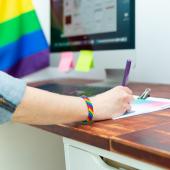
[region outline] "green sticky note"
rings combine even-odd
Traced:
[[[82,50],[81,52],[80,50],[80,55],[77,62],[75,70],[77,71],[86,72],[90,71],[94,66],[94,62],[93,51],[87,50]]]

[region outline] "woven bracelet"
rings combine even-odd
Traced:
[[[87,120],[83,121],[83,124],[92,124],[93,122],[94,113],[93,106],[90,100],[87,96],[81,96],[82,100],[83,98],[86,103],[88,110],[88,115]]]

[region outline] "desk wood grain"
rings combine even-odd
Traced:
[[[63,124],[44,126],[34,126],[56,134],[76,140],[113,152],[117,152],[134,158],[140,160],[163,167],[170,170],[170,109],[167,110],[150,113],[148,114],[140,115],[123,119],[113,120],[108,120],[96,122],[92,125],[82,125],[79,123]],[[151,95],[155,97],[161,97],[170,98],[170,85],[152,84],[131,83],[129,86],[133,91],[135,95],[139,95],[147,87],[152,89]],[[35,86],[37,84],[32,84]]]

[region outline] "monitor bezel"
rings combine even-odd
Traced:
[[[129,39],[130,40],[125,43],[121,43],[109,45],[103,45],[103,44],[99,46],[95,47],[96,46],[89,46],[85,45],[81,46],[71,46],[71,45],[68,47],[57,48],[53,47],[53,42],[52,25],[52,14],[51,17],[51,39],[50,50],[52,53],[57,52],[72,51],[77,52],[75,51],[86,50],[93,50],[97,51],[104,50],[119,50],[124,49],[126,50],[135,49],[135,0],[130,0],[130,19],[129,24],[131,29],[130,30],[129,35],[130,33]],[[50,1],[51,5],[53,0]],[[84,35],[80,36],[79,37],[84,37]],[[73,39],[77,38],[77,37],[73,37]],[[71,37],[70,39],[72,39]],[[52,10],[52,7],[51,8]]]

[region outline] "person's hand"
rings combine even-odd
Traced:
[[[127,111],[131,109],[131,102],[133,99],[132,91],[128,88],[126,87],[118,86],[106,92],[102,93],[90,98],[94,108],[94,120],[99,120],[110,119],[113,117],[119,116],[123,114]]]

